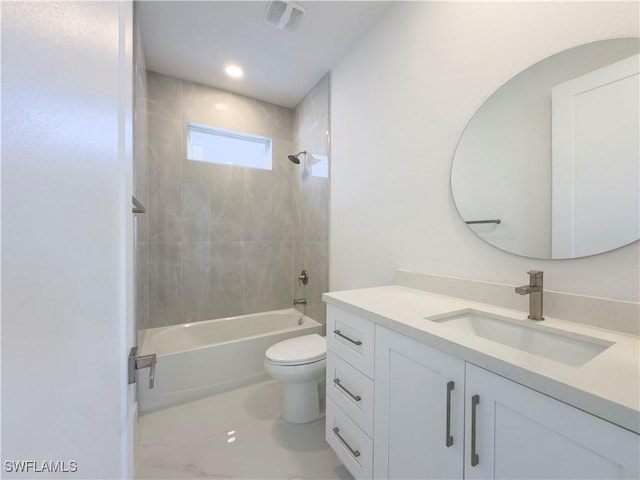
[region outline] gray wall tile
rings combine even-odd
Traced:
[[[183,168],[183,195],[182,226],[183,240],[192,242],[197,241],[201,242],[212,241],[212,224],[213,216],[212,207],[211,188],[212,178],[211,165],[200,162],[185,161]]]
[[[183,259],[182,241],[172,242],[148,242],[148,259],[149,265],[176,266],[181,266]]]
[[[184,242],[184,322],[190,322],[239,315],[244,314],[244,247],[243,242]]]
[[[315,177],[311,177],[294,185],[294,209],[293,213],[294,225],[294,239],[300,241],[328,241],[328,202],[329,186],[327,178]]]
[[[233,130],[245,133],[291,141],[292,128],[292,113],[290,109],[218,89],[190,82],[184,81],[184,122],[191,122]]]
[[[293,282],[292,259],[292,242],[270,242],[258,241],[256,242],[245,242],[245,303],[246,313],[250,313],[278,309],[291,307]]]
[[[211,178],[210,186],[211,196],[210,203],[211,207],[211,233],[213,241],[240,240],[246,238],[243,226],[243,212],[245,208],[245,202],[243,190],[245,172],[243,168],[224,166],[213,166],[214,174]]]
[[[183,267],[182,242],[148,242],[148,280],[149,284],[148,301],[149,327],[151,328],[182,323],[183,291]]]
[[[157,114],[167,118],[178,120],[182,120],[183,88],[183,81],[175,78],[156,73],[148,70],[147,75],[148,103],[148,110],[150,114]]]
[[[203,162],[184,161],[183,202],[183,236],[186,241],[240,241],[244,239],[244,185],[242,168],[225,165],[208,164]]]
[[[182,162],[183,154],[182,125],[180,120],[174,120],[158,114],[148,113],[148,139],[149,143],[148,154],[148,203],[147,207],[148,225],[148,240],[153,241],[178,241],[182,239]]]
[[[244,174],[244,194],[245,202],[244,223],[247,240],[273,240],[290,241],[292,237],[292,195],[290,175],[280,175],[273,171],[253,169],[245,169]]]
[[[146,242],[136,241],[136,251],[135,274],[136,284],[135,313],[137,330],[144,330],[149,328],[148,303],[148,246]]]

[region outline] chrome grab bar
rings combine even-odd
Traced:
[[[357,395],[355,395],[342,385],[339,378],[334,378],[334,380],[333,380],[335,384],[352,398],[356,401],[360,401],[361,400],[361,396]]]
[[[134,214],[139,213],[146,213],[146,210],[144,206],[137,200],[135,196],[132,196],[132,200],[133,206],[132,211]]]
[[[360,456],[360,452],[358,450],[354,450],[345,440],[339,433],[339,431],[340,431],[338,427],[333,427],[333,431],[335,435],[341,442],[350,452],[356,458]]]
[[[358,346],[362,344],[362,342],[358,340],[354,340],[346,336],[336,329],[332,332],[335,334]]]
[[[490,223],[501,224],[501,219],[491,219],[489,220],[479,220],[469,221],[465,221],[466,224],[485,224]]]

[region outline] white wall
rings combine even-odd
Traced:
[[[123,71],[121,61],[131,63],[131,51],[124,48],[131,29],[131,2],[11,2],[2,4],[2,459],[2,478],[120,478],[127,470],[127,442],[126,339],[134,336],[126,317],[132,315],[129,278],[131,266],[131,162],[130,139],[131,81],[122,76],[131,73],[130,66]],[[35,468],[44,469],[43,461],[77,463],[77,473],[35,473]],[[6,472],[5,461],[38,461],[27,473]]]
[[[336,290],[392,283],[397,268],[511,284],[526,284],[528,268],[544,269],[546,289],[635,301],[639,300],[639,242],[606,254],[582,259],[548,261],[529,259],[500,251],[477,238],[460,220],[450,193],[450,168],[455,147],[462,130],[475,111],[499,86],[526,67],[550,55],[580,44],[607,38],[639,36],[638,5],[634,2],[529,2],[402,2],[391,8],[388,14],[345,56],[332,72],[330,271],[330,290]]]

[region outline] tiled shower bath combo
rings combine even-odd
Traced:
[[[294,298],[304,297],[308,302],[295,308],[324,326],[325,308],[320,296],[328,289],[328,176],[315,176],[312,162],[294,165],[286,157],[303,149],[320,158],[328,158],[329,102],[329,76],[324,77],[294,109],[283,107],[138,68],[137,98],[147,97],[147,152],[137,157],[136,192],[146,205],[148,214],[140,216],[137,227],[138,299],[137,310],[141,350],[147,330],[208,320],[290,309]],[[192,160],[188,158],[187,127],[190,123],[271,138],[272,169],[268,170]],[[179,354],[174,347],[171,354],[159,354],[156,387],[171,392],[176,399],[177,385],[167,385],[171,363]],[[296,277],[303,269],[309,272],[309,283],[303,286]],[[138,131],[139,145],[144,142],[144,131]],[[157,407],[141,405],[143,411]],[[147,389],[145,382],[140,382],[140,389]],[[243,335],[251,337],[254,333],[247,331]],[[139,111],[145,107],[140,99]]]

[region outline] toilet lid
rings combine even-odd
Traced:
[[[292,365],[310,363],[320,360],[326,357],[326,339],[316,334],[311,334],[282,341],[268,348],[265,354],[268,360],[274,363]]]

